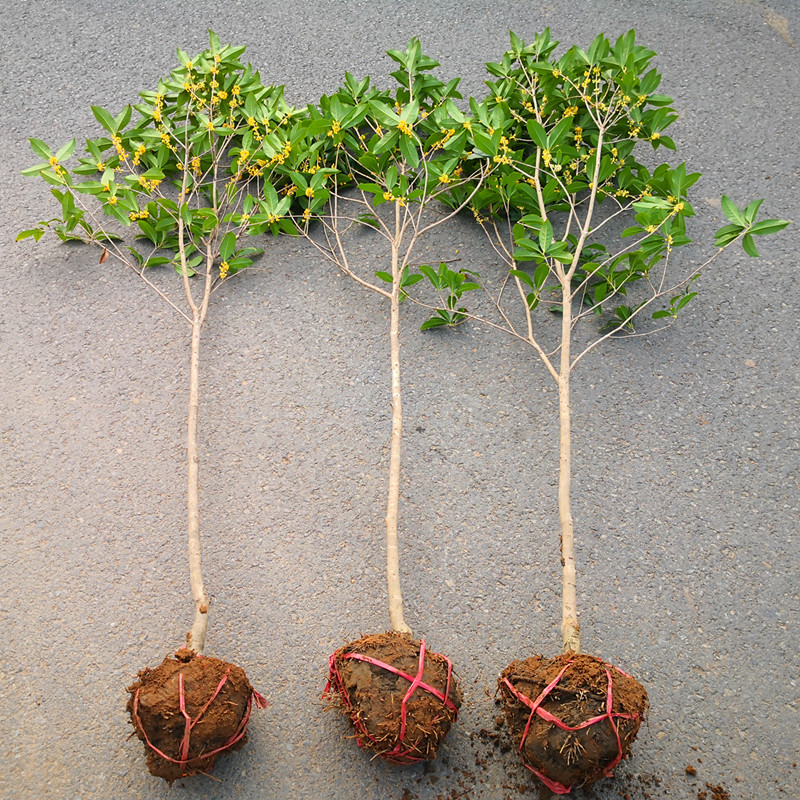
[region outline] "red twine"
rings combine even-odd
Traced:
[[[200,720],[224,686],[228,679],[229,667],[212,695],[200,711],[196,718],[192,719],[186,710],[183,674],[179,673],[178,677],[179,697],[179,708],[185,719],[185,727],[180,749],[180,759],[174,759],[166,754],[154,745],[150,741],[138,715],[138,705],[141,686],[137,689],[133,699],[133,707],[132,716],[147,745],[158,755],[165,760],[185,768],[192,761],[204,760],[223,752],[229,749],[245,736],[254,700],[257,708],[265,708],[268,704],[265,698],[252,688],[247,704],[246,712],[235,733],[224,745],[212,751],[196,756],[191,759],[188,756],[190,745],[191,731]]]
[[[426,647],[423,639],[420,643],[419,663],[416,676],[412,676],[390,665],[371,657],[356,653],[346,653],[341,658],[362,661],[378,667],[407,680],[410,685],[401,703],[401,724],[397,745],[391,750],[376,754],[381,758],[395,764],[409,764],[424,760],[424,756],[413,755],[414,747],[403,749],[403,744],[407,723],[407,703],[418,688],[434,696],[455,714],[454,722],[458,715],[458,710],[449,697],[453,667],[449,658],[442,656],[446,661],[448,666],[446,689],[444,693],[422,681]],[[328,681],[322,697],[329,696],[332,683],[349,710],[355,712],[354,707],[344,689],[344,684],[336,665],[336,652],[329,657],[330,672]],[[359,734],[377,745],[377,740],[371,735],[356,714],[351,712],[350,717]],[[356,741],[359,747],[365,747],[361,738],[357,736]]]
[[[546,687],[534,701],[518,691],[507,678],[502,678],[505,684],[519,701],[532,710],[521,739],[519,750],[522,751],[534,717],[536,715],[566,731],[577,731],[607,719],[617,740],[618,750],[616,757],[608,765],[599,768],[595,775],[601,774],[605,777],[611,777],[611,770],[621,761],[623,753],[621,740],[615,718],[634,719],[638,717],[638,713],[613,712],[613,683],[608,664],[604,666],[608,681],[605,713],[594,717],[573,728],[541,707],[542,702],[560,681],[565,672],[573,662],[569,661],[550,684]],[[523,764],[532,772],[555,794],[568,794],[572,788],[549,778],[539,771],[527,764],[523,757]],[[628,675],[615,667],[623,675]]]

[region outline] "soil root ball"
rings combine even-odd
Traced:
[[[648,708],[647,694],[643,686],[628,674],[594,656],[566,653],[550,660],[539,656],[512,662],[500,675],[498,687],[503,697],[508,727],[524,763],[549,789],[557,794],[567,794],[574,788],[590,784],[603,777],[610,777],[612,769],[628,754]]]
[[[451,661],[446,657],[428,650],[424,641],[416,641],[398,631],[366,636],[339,649],[329,658],[330,676],[324,695],[350,719],[356,731],[357,744],[391,763],[407,764],[434,759],[440,744],[457,718],[462,699]]]
[[[167,657],[156,669],[147,668],[139,672],[137,681],[127,689],[130,695],[127,705],[136,734],[145,744],[148,768],[153,775],[163,778],[170,784],[180,778],[211,771],[219,755],[226,751],[238,749],[247,741],[246,732],[253,702],[260,708],[266,705],[263,697],[254,690],[240,667],[212,657],[202,656],[182,648],[173,657]]]

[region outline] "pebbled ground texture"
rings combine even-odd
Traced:
[[[483,92],[484,63],[502,56],[510,28],[527,40],[547,25],[564,45],[587,45],[600,30],[614,38],[635,26],[639,42],[652,48],[681,117],[671,130],[681,159],[704,176],[694,189],[693,247],[680,257],[699,263],[722,220],[717,198],[725,191],[739,204],[765,196],[764,216],[798,218],[800,7],[791,0],[470,2],[152,2],[7,2],[0,38],[4,77],[0,89],[0,227],[6,252],[0,277],[0,794],[3,800],[259,799],[494,800],[538,794],[530,777],[499,739],[494,689],[498,672],[514,659],[558,652],[560,615],[556,477],[556,394],[543,368],[510,339],[473,325],[421,335],[422,310],[403,306],[404,453],[401,506],[402,565],[407,617],[417,636],[454,661],[464,693],[463,711],[434,763],[398,769],[356,749],[344,720],[322,710],[328,655],[341,644],[387,627],[382,537],[390,420],[386,307],[295,241],[268,241],[261,265],[217,294],[204,334],[201,420],[201,506],[206,584],[213,598],[207,653],[239,664],[271,706],[252,715],[247,747],[222,759],[213,775],[167,785],[149,774],[125,712],[126,688],[144,666],[154,666],[182,643],[192,614],[185,557],[184,434],[189,345],[185,323],[130,273],[81,247],[13,241],[17,232],[56,212],[46,185],[18,174],[33,161],[26,136],[56,144],[99,133],[90,104],[118,110],[174,67],[176,47],[196,53],[213,27],[224,42],[244,43],[266,82],[285,83],[288,100],[299,106],[337,88],[345,72],[386,76],[393,66],[383,52],[418,36],[445,76],[462,75],[464,94]],[[798,331],[800,225],[759,243],[761,260],[731,250],[701,282],[701,294],[665,335],[611,343],[583,361],[574,378],[574,488],[581,618],[585,649],[635,675],[650,693],[650,718],[615,778],[572,796],[599,800],[800,798],[798,507]],[[426,241],[432,262],[451,257],[482,271],[499,267],[479,235],[464,220]],[[365,271],[383,268],[383,254],[366,237],[360,256]]]

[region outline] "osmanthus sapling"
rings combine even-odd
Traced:
[[[295,173],[296,195],[314,203],[323,195],[327,202],[317,213],[310,207],[295,222],[304,225],[304,236],[318,252],[357,283],[388,302],[392,413],[388,495],[385,521],[390,633],[364,637],[337,650],[330,658],[330,682],[326,692],[352,720],[358,743],[393,763],[407,763],[432,758],[457,715],[460,695],[449,659],[426,650],[425,642],[414,640],[404,618],[400,578],[398,536],[402,423],[400,359],[400,307],[408,287],[422,278],[408,270],[416,247],[426,233],[446,221],[467,205],[491,167],[471,168],[473,187],[449,213],[432,218],[426,211],[449,187],[461,184],[466,150],[466,119],[456,106],[458,79],[445,83],[430,72],[439,64],[423,54],[418,40],[412,40],[405,51],[388,51],[399,68],[391,74],[397,83],[393,90],[380,90],[348,74],[344,86],[310,110],[309,137],[323,143],[317,171],[311,178]],[[359,270],[353,262],[352,228],[371,228],[386,247],[387,266],[372,275]],[[398,686],[397,674],[408,680]],[[423,668],[428,679],[420,683]]]
[[[484,129],[473,134],[476,147],[496,170],[478,189],[468,181],[450,189],[448,203],[454,208],[466,201],[507,271],[495,291],[475,274],[456,273],[444,263],[438,271],[424,271],[441,298],[437,313],[426,324],[431,327],[478,318],[524,342],[541,361],[558,391],[560,428],[558,500],[562,563],[562,655],[552,659],[537,657],[511,663],[499,677],[508,720],[524,763],[553,791],[562,794],[607,775],[628,752],[647,709],[647,694],[638,681],[594,656],[582,655],[577,605],[574,527],[571,505],[571,379],[576,366],[600,344],[614,337],[650,335],[670,325],[696,294],[695,281],[730,246],[740,240],[749,256],[758,256],[753,237],[777,232],[789,223],[782,220],[755,220],[761,200],[740,210],[725,196],[721,208],[731,222],[716,233],[716,252],[700,265],[675,265],[675,250],[689,243],[685,221],[694,214],[686,193],[701,175],[663,163],[651,171],[637,159],[640,146],[676,148],[663,131],[677,119],[669,97],[656,93],[662,76],[649,64],[656,53],[636,44],[633,30],[613,44],[600,34],[586,51],[574,46],[558,57],[548,28],[528,45],[511,33],[511,48],[498,63],[490,63],[489,98],[472,108],[484,115]],[[489,294],[498,317],[479,317],[460,306],[459,321],[446,318],[479,281]],[[544,308],[561,316],[559,326],[550,326],[534,313]],[[636,327],[648,313],[656,323]],[[519,311],[510,309],[515,297]]]
[[[184,647],[156,668],[143,670],[131,688],[128,706],[136,733],[145,744],[149,771],[170,781],[212,769],[219,753],[242,746],[253,701],[260,706],[264,700],[252,689],[241,667],[203,655],[210,602],[201,570],[197,431],[200,393],[199,375],[201,334],[213,295],[249,266],[262,250],[242,244],[243,236],[270,230],[275,234],[287,226],[292,196],[277,194],[282,184],[289,185],[281,170],[295,167],[306,158],[281,87],[263,85],[258,73],[241,62],[245,47],[223,46],[212,31],[208,48],[193,58],[178,49],[179,67],[158,83],[157,90],[141,92],[142,103],[125,107],[116,117],[100,106],[91,110],[106,134],[86,141],[85,153],[72,168],[66,164],[76,147],[75,139],[54,153],[41,139],[29,140],[42,162],[22,172],[45,179],[61,206],[61,215],[17,236],[38,240],[50,229],[63,241],[78,240],[101,247],[100,263],[112,258],[125,265],[177,312],[191,337],[187,431],[188,515],[188,555],[195,617]],[[172,266],[179,276],[173,293],[153,271]],[[134,225],[135,241],[124,231]]]

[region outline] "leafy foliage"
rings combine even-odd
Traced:
[[[511,32],[511,47],[499,62],[487,64],[489,95],[480,103],[470,100],[473,152],[497,168],[470,200],[472,212],[508,265],[510,275],[523,289],[528,312],[546,298],[549,310],[561,313],[566,302],[577,305],[576,320],[585,311],[601,319],[601,330],[633,330],[632,320],[665,290],[666,267],[673,250],[690,243],[685,222],[695,214],[687,193],[701,175],[666,163],[648,169],[639,150],[675,149],[675,142],[663,132],[677,119],[670,97],[658,93],[662,75],[650,65],[655,53],[637,44],[633,30],[612,43],[601,34],[585,50],[575,46],[558,56],[548,28],[528,45]],[[717,233],[716,244],[722,248],[741,237],[746,253],[757,256],[752,236],[775,233],[789,223],[781,220],[754,221],[760,200],[740,212],[728,198],[723,198],[723,210],[732,222]],[[653,317],[674,317],[697,293],[683,291]],[[449,192],[449,205],[459,204],[474,188],[466,181]],[[633,305],[626,299],[629,289],[640,281],[646,288],[645,299]],[[613,242],[610,233],[626,217],[629,221],[620,238],[631,242]],[[548,299],[555,290],[559,300]]]

